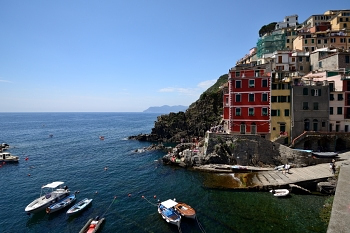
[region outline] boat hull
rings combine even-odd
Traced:
[[[62,199],[56,203],[46,208],[46,213],[51,214],[49,213],[53,213],[65,208],[72,204],[76,199],[75,193]]]
[[[51,205],[57,202],[63,198],[69,195],[69,191],[67,190],[65,190],[61,192],[52,192],[50,196],[44,195],[46,196],[42,196],[36,199],[32,202],[25,208],[25,212],[28,214],[41,212]]]
[[[196,218],[196,213],[194,209],[190,206],[184,203],[179,202],[175,207],[175,210],[183,217],[194,219]]]
[[[105,220],[105,218],[104,218],[97,220],[93,220],[92,218],[90,219],[89,219],[82,229],[81,229],[79,233],[94,233],[98,232],[98,231],[101,227],[103,223]]]
[[[80,213],[82,211],[88,207],[91,203],[93,199],[90,199],[86,198],[84,199],[73,206],[68,210],[66,214],[68,215],[72,215]]]
[[[174,210],[176,209],[170,208],[165,208],[164,206],[160,205],[158,205],[158,212],[167,223],[173,224],[179,227],[180,227],[181,220],[181,216]]]
[[[276,197],[283,197],[288,196],[290,192],[289,191],[288,189],[275,189],[277,190],[272,190],[269,192],[274,193],[272,194]]]

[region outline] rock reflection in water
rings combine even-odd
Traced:
[[[254,183],[254,179],[256,179],[256,173],[207,173],[209,174],[204,174],[204,179],[203,184],[206,188],[231,189],[247,188],[255,186]]]

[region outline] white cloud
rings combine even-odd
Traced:
[[[201,82],[197,85],[197,86],[202,89],[206,89],[205,90],[212,86],[212,85],[216,83],[217,80],[209,80]]]
[[[199,95],[202,91],[207,89],[213,85],[217,80],[206,80],[208,81],[199,82],[201,83],[197,84],[197,87],[193,88],[187,88],[169,87],[159,89],[159,92],[170,93],[177,93],[186,95],[195,96]]]
[[[0,82],[9,83],[13,83],[11,81],[5,80],[1,80],[0,78]]]

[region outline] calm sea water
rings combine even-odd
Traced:
[[[128,136],[143,133],[150,133],[158,114],[134,113],[0,113],[0,143],[5,142],[11,145],[10,153],[22,157],[18,165],[6,164],[0,168],[1,179],[0,218],[0,232],[18,233],[29,232],[79,232],[89,218],[100,216],[107,218],[101,232],[179,232],[177,227],[166,223],[157,212],[156,201],[172,198],[185,202],[196,209],[199,222],[207,233],[218,232],[260,233],[269,232],[326,232],[327,227],[318,216],[326,197],[310,195],[293,195],[289,198],[278,199],[266,192],[240,192],[206,187],[207,181],[218,175],[196,172],[162,165],[159,159],[163,156],[163,152],[155,151],[138,153],[134,151],[147,146],[151,143],[126,140]],[[40,186],[55,181],[64,181],[71,191],[80,190],[77,199],[94,198],[91,207],[77,216],[68,218],[64,211],[49,215],[42,213],[28,216],[24,211],[25,206],[40,195]],[[196,221],[183,219],[181,226],[181,232],[202,232]],[[106,140],[99,140],[100,135],[104,136]],[[29,158],[26,162],[25,157]]]

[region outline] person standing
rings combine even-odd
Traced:
[[[335,174],[336,170],[335,159],[333,159],[331,164],[330,165],[331,170],[332,174]]]

